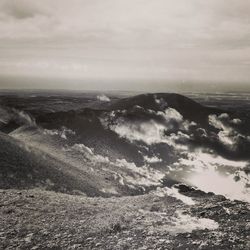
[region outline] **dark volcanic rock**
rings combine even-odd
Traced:
[[[182,95],[171,93],[158,93],[154,94],[144,94],[132,97],[121,99],[111,104],[110,109],[113,110],[127,110],[132,108],[135,106],[139,106],[145,109],[149,109],[157,111],[164,110],[168,107],[174,108],[180,113],[182,114],[185,119],[193,120],[205,125],[207,121],[207,116],[212,113],[221,113],[221,111],[217,109],[205,107],[189,98]],[[160,103],[156,103],[158,99]]]

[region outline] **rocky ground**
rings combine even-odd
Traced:
[[[0,191],[0,249],[142,249],[246,249],[250,249],[250,205],[239,201],[230,201],[221,196],[201,193],[190,190],[184,194],[192,198],[195,203],[186,204],[179,200],[166,194],[160,190],[154,191],[144,195],[126,197],[92,198],[76,195],[70,195],[34,189],[26,190],[19,190],[9,189]]]

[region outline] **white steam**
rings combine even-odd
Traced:
[[[183,147],[185,145],[181,145],[176,141],[185,141],[189,139],[189,135],[184,133],[180,131],[170,133],[167,137],[166,132],[174,130],[180,130],[187,131],[191,123],[183,119],[182,115],[176,110],[172,108],[167,108],[164,112],[160,111],[156,112],[152,110],[146,110],[151,114],[155,115],[160,118],[161,118],[161,122],[159,122],[154,119],[143,121],[130,121],[120,117],[116,118],[115,112],[111,112],[110,116],[111,122],[109,123],[106,121],[102,121],[105,126],[107,126],[121,137],[125,138],[131,142],[143,142],[148,145],[151,145],[161,143],[165,143],[171,146],[179,147]]]
[[[227,113],[222,113],[224,114],[217,115],[213,114],[208,117],[209,124],[215,128],[219,129],[219,131],[217,135],[218,137],[219,142],[226,146],[230,149],[233,150],[237,149],[238,143],[240,139],[241,138],[245,138],[245,136],[236,131],[232,126],[233,125],[237,125],[241,124],[241,120],[237,118],[231,119]]]
[[[178,210],[177,209],[176,215],[177,216],[173,218],[173,222],[174,226],[172,229],[170,226],[170,233],[174,234],[179,233],[184,233],[189,232],[189,233],[195,230],[206,230],[204,229],[211,230],[216,230],[219,226],[219,224],[213,220],[205,218],[199,218],[193,217],[187,214],[184,214],[182,211]]]
[[[83,144],[75,144],[71,147],[67,147],[63,149],[66,151],[72,151],[80,153],[87,161],[95,165],[97,164],[101,164],[101,169],[110,173],[118,180],[121,185],[127,185],[130,187],[135,188],[140,186],[142,187],[153,186],[157,186],[162,185],[161,180],[164,178],[165,174],[159,171],[148,166],[137,167],[135,163],[126,161],[125,159],[118,159],[115,161],[111,161],[107,156],[103,156],[99,154],[95,154],[93,149],[88,147]]]
[[[97,98],[99,101],[106,102],[110,102],[110,98],[107,96],[103,94],[102,95],[98,95]]]
[[[65,140],[67,139],[67,136],[71,135],[75,135],[75,132],[72,130],[65,127],[63,127],[59,130],[55,129],[50,130],[46,129],[43,130],[43,133],[46,135],[56,136],[55,135],[60,137]]]
[[[176,198],[178,200],[179,200],[188,205],[195,205],[195,203],[193,199],[182,194],[180,194],[177,188],[173,187],[171,188],[166,187],[162,188],[157,188],[156,192],[155,190],[154,193],[155,195],[160,197],[169,196]]]
[[[140,210],[140,213],[144,215],[146,219],[144,223],[151,227],[154,232],[158,230],[162,233],[165,232],[170,234],[175,235],[182,233],[190,233],[195,230],[216,230],[219,226],[219,225],[216,221],[206,218],[200,218],[194,217],[188,214],[181,210],[177,210],[173,215],[166,212],[153,212],[142,210]],[[156,223],[156,222],[160,222],[160,226],[159,224],[156,229],[153,225]]]
[[[223,195],[228,198],[233,200],[236,199],[245,201],[250,202],[249,176],[242,170],[249,164],[245,161],[234,161],[225,159],[219,156],[215,156],[214,154],[205,153],[200,151],[195,151],[197,152],[188,153],[186,158],[181,158],[176,164],[175,162],[175,167],[180,167],[190,169],[192,173],[189,173],[186,178],[186,181],[190,184],[206,192],[213,192],[216,194]],[[225,169],[229,170],[225,174]],[[232,170],[230,173],[230,169]]]
[[[150,164],[155,163],[157,163],[162,162],[162,159],[158,158],[160,157],[154,156],[150,157],[146,156],[144,156],[144,161],[147,163],[152,163]]]

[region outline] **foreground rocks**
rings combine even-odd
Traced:
[[[250,210],[248,204],[237,201],[230,201],[220,196],[211,195],[194,197],[195,205],[187,205],[173,197],[166,196],[158,196],[154,191],[145,195],[129,197],[113,198],[89,198],[81,196],[69,195],[38,190],[0,190],[0,249],[142,249],[250,249]]]

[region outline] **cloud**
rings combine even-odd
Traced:
[[[98,94],[97,99],[104,102],[110,102],[110,98],[105,95],[99,95]]]
[[[125,138],[131,142],[142,142],[148,145],[148,146],[156,144],[166,143],[170,146],[175,146],[176,148],[184,146],[187,140],[189,140],[189,136],[183,132],[188,131],[190,123],[183,119],[182,115],[176,110],[172,108],[166,108],[165,112],[161,111],[145,110],[139,106],[135,106],[133,110],[128,111],[124,110],[124,111],[111,112],[106,118],[102,120],[103,125],[107,127],[116,133],[122,138]]]
[[[56,22],[53,32],[46,30],[42,31],[45,38],[48,34],[52,38],[55,36],[65,37],[69,40],[82,38],[86,41],[99,42],[102,44],[106,42],[112,46],[125,47],[145,47],[159,46],[163,48],[169,47],[184,48],[193,48],[199,46],[218,45],[231,46],[230,42],[238,41],[239,45],[243,42],[242,38],[249,37],[247,18],[250,10],[250,4],[242,0],[235,2],[236,1],[214,0],[202,3],[201,1],[193,0],[187,2],[183,0],[179,0],[174,2],[170,0],[160,0],[156,1],[146,0],[129,0],[125,2],[121,0],[108,0],[104,2],[99,0],[83,0],[85,1],[74,0],[70,1],[66,0],[45,0],[41,2],[29,0],[2,0],[0,7],[2,15],[2,25],[8,23],[11,16],[14,20],[9,25],[10,32],[15,29],[17,37],[19,32],[23,32],[27,34],[27,38],[32,38],[36,36],[36,32],[28,34],[24,31],[31,25],[39,29],[40,25],[39,16],[45,16],[52,22]],[[16,29],[24,19],[29,19],[26,26],[22,26],[20,30]],[[1,34],[2,38],[6,35],[7,31]]]
[[[217,134],[219,142],[226,146],[230,149],[235,151],[237,150],[241,140],[244,139],[246,143],[247,141],[247,137],[238,132],[232,125],[236,126],[240,124],[241,124],[241,120],[238,118],[230,119],[230,117],[227,113],[223,113],[219,115],[209,115],[208,120],[209,120],[209,124],[219,130]]]
[[[25,112],[21,110],[18,110],[14,108],[10,109],[6,109],[6,108],[0,106],[0,112],[1,116],[0,123],[6,124],[7,125],[9,123],[16,123],[20,125],[36,126],[36,122],[34,118],[32,116]]]
[[[94,153],[94,149],[88,147],[83,144],[75,144],[72,146],[66,146],[63,151],[68,151],[76,153],[80,153],[82,157],[90,163],[95,164],[95,168],[99,163],[101,169],[106,172],[109,172],[109,176],[111,173],[117,182],[118,181],[120,185],[126,185],[131,188],[135,189],[139,187],[139,186],[143,187],[152,186],[162,186],[162,180],[166,174],[148,166],[143,166],[139,167],[133,162],[129,162],[125,159],[117,159],[114,161],[110,160],[109,157]]]
[[[246,83],[250,76],[249,70],[250,64],[248,56],[250,52],[250,36],[248,18],[250,3],[244,0],[233,1],[219,0],[202,1],[194,0],[187,1],[183,0],[172,1],[168,0],[129,0],[125,1],[121,0],[45,0],[41,1],[23,0],[1,0],[0,5],[0,53],[2,57],[0,61],[0,74],[11,75],[53,76],[62,76],[66,78],[96,79],[104,82],[121,80],[150,81],[155,80],[159,88],[161,82],[181,81],[218,82],[238,81]],[[132,89],[138,86],[131,84],[126,87]],[[72,65],[80,65],[72,71]],[[45,64],[37,66],[40,62]]]
[[[14,19],[24,19],[33,18],[38,15],[48,15],[48,8],[47,11],[46,11],[42,4],[37,1],[25,0],[3,0],[0,5],[2,11],[6,16],[7,17],[11,17]]]
[[[162,162],[162,159],[161,159],[156,156],[148,157],[149,156],[144,156],[144,160],[145,162],[150,164]]]
[[[149,225],[153,225],[157,220],[159,222],[157,227],[154,227],[154,232],[159,232],[157,233],[175,235],[186,233],[190,233],[195,230],[216,230],[219,226],[219,225],[216,221],[206,218],[202,218],[194,217],[188,214],[181,210],[177,209],[174,214],[170,214],[164,211],[165,212],[159,212],[143,210],[140,210],[140,212],[143,216],[147,218],[147,222]]]
[[[50,135],[55,136],[53,135],[59,136],[63,139],[67,140],[67,138],[69,135],[73,136],[71,135],[75,135],[75,131],[72,131],[72,130],[65,127],[63,127],[59,130],[55,129],[50,130],[46,129],[43,130],[43,133],[46,135]]]
[[[248,161],[240,161],[228,160],[218,155],[214,152],[204,152],[200,149],[192,152],[187,153],[186,157],[180,158],[174,165],[173,171],[170,176],[175,172],[182,171],[183,181],[200,189],[206,192],[213,192],[217,194],[223,195],[230,199],[238,199],[250,202],[249,196],[250,192],[249,185],[249,176],[243,171],[248,165]]]
[[[193,199],[189,197],[179,193],[178,189],[175,187],[170,188],[166,187],[162,188],[158,187],[156,191],[153,192],[155,196],[163,197],[167,195],[168,196],[170,196],[182,201],[184,204],[191,205],[195,205],[195,203]]]

